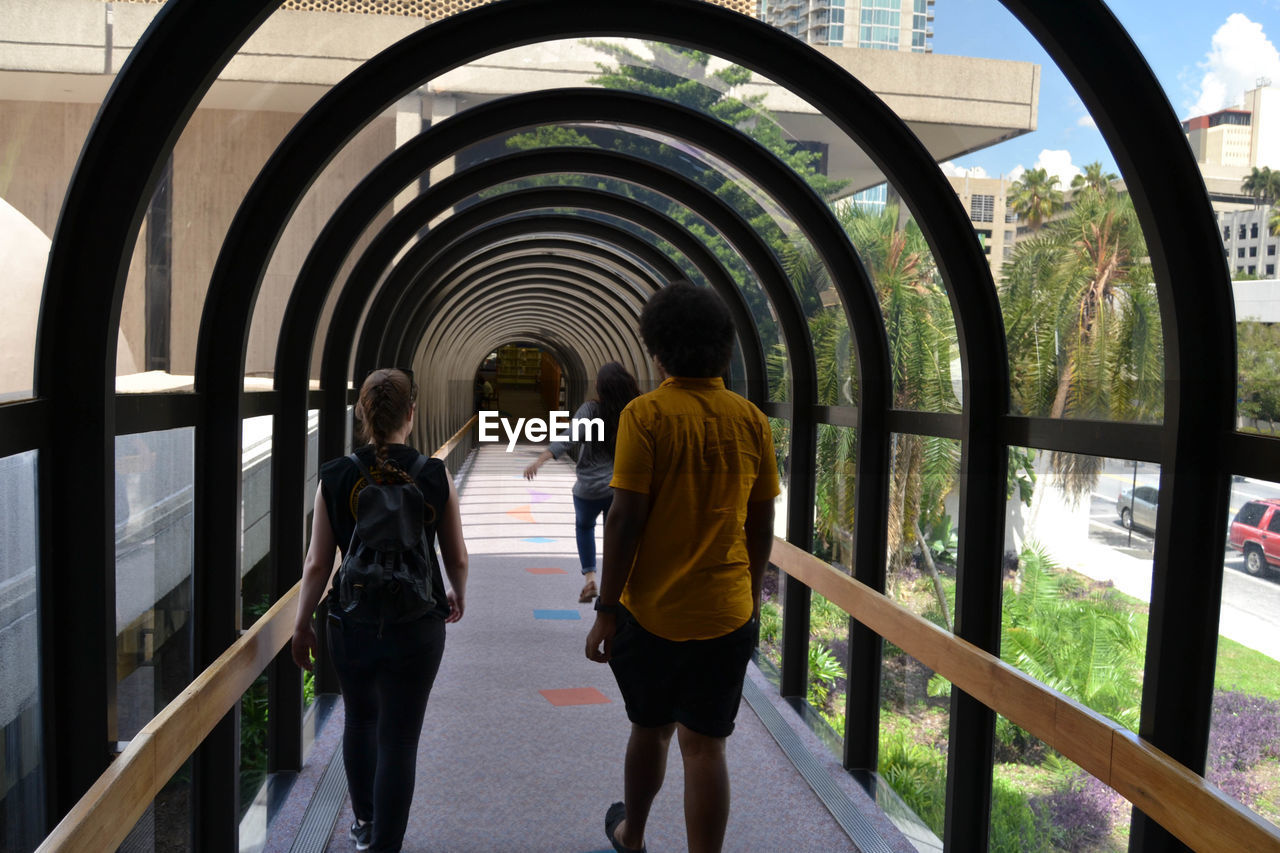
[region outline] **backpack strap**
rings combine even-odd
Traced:
[[[410,478],[416,482],[417,478],[431,458],[433,458],[420,453],[418,457],[408,471]]]
[[[372,476],[369,470],[363,463],[355,452],[353,452],[346,457],[355,464],[359,472],[368,483],[373,483]]]

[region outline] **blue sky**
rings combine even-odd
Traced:
[[[1179,119],[1238,104],[1244,91],[1259,77],[1269,77],[1280,87],[1280,0],[1229,0],[1222,6],[1202,0],[1110,0],[1109,7],[1125,26],[1159,79]],[[1093,126],[1078,96],[1035,41],[997,0],[936,0],[934,53],[1034,62],[1042,66],[1037,131],[943,165],[952,174],[966,168],[984,176],[1017,175],[1022,169],[1043,166],[1069,184],[1070,176],[1092,161],[1101,161],[1110,172],[1118,170],[1098,130]]]

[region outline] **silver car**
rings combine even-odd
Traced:
[[[1151,531],[1155,531],[1158,500],[1158,489],[1150,486],[1139,486],[1135,489],[1128,487],[1122,488],[1117,498],[1116,507],[1122,526],[1126,528],[1139,528]]]

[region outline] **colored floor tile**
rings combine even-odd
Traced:
[[[522,539],[522,541],[533,543],[552,543],[556,541],[554,538],[542,537],[528,537]]]
[[[507,511],[507,515],[524,522],[531,523],[536,523],[528,505],[524,505]]]
[[[558,575],[569,574],[566,570],[558,568],[546,567],[548,568],[526,568],[525,571],[531,574],[538,575]]]
[[[536,609],[533,611],[535,619],[558,620],[580,620],[581,616],[577,610],[543,609]]]
[[[532,503],[539,503],[550,499],[551,495],[547,493],[535,490],[530,490],[529,493]]]
[[[596,688],[569,688],[567,689],[547,689],[538,691],[553,705],[557,707],[596,704],[608,704],[612,701]]]

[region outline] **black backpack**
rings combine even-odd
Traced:
[[[356,498],[356,525],[338,573],[338,604],[345,618],[358,622],[383,624],[413,621],[427,614],[435,604],[432,584],[435,555],[429,541],[425,518],[426,502],[415,480],[430,459],[421,454],[408,473],[412,482],[377,483],[354,452],[350,457],[367,483]]]

